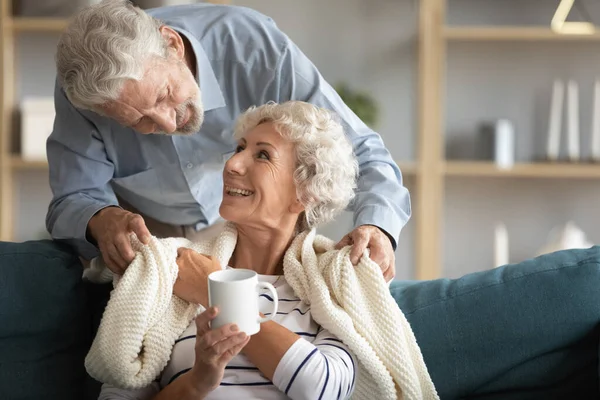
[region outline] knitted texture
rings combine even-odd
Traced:
[[[362,256],[357,266],[352,265],[350,258],[350,246],[334,251],[334,242],[315,233],[315,229],[301,233],[294,239],[284,258],[284,275],[296,294],[304,301],[311,305],[311,313],[317,323],[330,331],[346,344],[358,358],[359,364],[356,387],[352,397],[359,400],[384,399],[425,400],[439,398],[428,372],[412,329],[391,295],[378,265],[369,258],[367,252]]]
[[[333,241],[316,234],[315,229],[299,234],[286,252],[284,259],[284,274],[287,281],[302,300],[310,304],[314,320],[334,334],[352,350],[359,362],[357,381],[353,399],[390,399],[419,400],[439,399],[429,375],[412,329],[391,295],[378,266],[365,253],[357,266],[353,266],[349,259],[350,247],[335,251]],[[228,223],[214,240],[193,243],[186,239],[152,239],[148,245],[142,245],[133,235],[131,241],[137,255],[122,277],[113,277],[114,289],[105,311],[96,337],[86,358],[85,364],[89,374],[97,380],[110,383],[118,387],[133,389],[147,386],[158,377],[168,362],[174,343],[196,315],[205,309],[201,306],[189,304],[171,293],[179,270],[176,261],[178,247],[187,247],[201,253],[215,257],[223,267],[227,265],[237,242],[237,232],[234,225]],[[89,279],[97,281],[107,277],[104,264],[96,263],[84,275]]]
[[[124,389],[138,389],[146,386],[158,377],[169,361],[173,345],[195,316],[205,310],[202,306],[189,303],[173,295],[173,286],[178,274],[178,267],[176,261],[178,247],[188,247],[200,253],[214,256],[222,266],[226,265],[234,249],[237,237],[236,230],[230,228],[222,231],[215,240],[195,243],[183,238],[158,239],[153,237],[148,245],[142,245],[135,235],[131,236],[131,242],[136,255],[123,276],[112,275],[100,259],[96,259],[84,273],[85,278],[94,282],[109,282],[112,278],[114,287],[106,307],[96,336],[85,360],[85,366],[90,376],[101,382],[108,383]]]

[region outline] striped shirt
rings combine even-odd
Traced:
[[[259,280],[269,282],[275,286],[279,298],[277,315],[272,319],[301,337],[286,352],[276,368],[272,383],[242,354],[236,355],[226,367],[220,386],[207,396],[206,400],[257,399],[267,400],[272,399],[345,399],[350,397],[355,384],[357,361],[355,357],[345,345],[327,330],[319,326],[311,317],[310,306],[299,299],[283,276],[258,275]],[[174,345],[170,361],[156,382],[145,388],[138,390],[127,390],[119,389],[107,384],[103,385],[99,400],[150,400],[163,388],[191,369],[194,363],[196,331],[195,321],[192,322]],[[262,290],[259,299],[259,307],[261,312],[267,316],[272,309],[272,299],[268,291]]]

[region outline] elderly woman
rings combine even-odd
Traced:
[[[284,258],[289,262],[291,247],[300,234],[331,220],[348,205],[353,196],[357,175],[357,161],[340,125],[328,111],[303,102],[288,102],[281,104],[268,104],[249,110],[240,117],[236,124],[237,150],[225,164],[223,175],[224,186],[220,214],[228,223],[224,230],[232,230],[235,238],[231,254],[223,259],[226,265],[220,265],[215,259],[186,248],[180,248],[177,260],[179,277],[174,286],[175,294],[193,304],[208,307],[207,274],[223,267],[251,269],[259,273],[259,279],[275,285],[279,298],[277,314],[272,321],[261,324],[260,332],[249,337],[232,324],[212,331],[208,325],[218,311],[211,307],[190,323],[175,342],[168,363],[157,379],[146,387],[130,390],[104,384],[100,399],[271,399],[346,399],[355,391],[358,361],[353,351],[334,334],[316,322],[311,313],[311,306],[301,299],[286,280],[289,273]],[[263,313],[271,309],[272,298],[263,294],[260,298],[260,308]],[[372,268],[383,288],[387,289],[381,270],[373,263]],[[395,335],[395,329],[390,329],[390,335]]]

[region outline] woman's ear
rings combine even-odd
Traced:
[[[290,206],[290,212],[294,213],[295,214],[299,214],[305,210],[305,208],[301,201],[298,199],[296,199]]]
[[[177,32],[168,26],[164,25],[159,28],[161,34],[165,40],[167,44],[168,50],[168,54],[174,54],[178,60],[183,60],[185,52],[185,46],[182,37]]]

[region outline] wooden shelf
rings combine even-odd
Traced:
[[[14,17],[7,21],[7,26],[17,32],[61,32],[67,27],[67,19],[55,18],[41,18],[43,17],[36,18]]]
[[[409,176],[416,175],[418,171],[418,167],[417,167],[416,163],[407,161],[397,161],[396,163],[400,169],[403,176]]]
[[[446,40],[453,41],[552,41],[556,42],[565,41],[600,41],[600,32],[592,34],[559,34],[546,27],[500,27],[460,26],[446,26],[443,30],[443,35]]]
[[[510,169],[498,169],[495,164],[488,162],[450,161],[445,163],[443,168],[443,172],[446,176],[453,177],[500,177],[523,178],[544,178],[548,179],[557,178],[588,179],[600,179],[600,164],[554,163],[548,163],[544,162],[536,163],[526,163],[516,164]]]
[[[47,161],[30,161],[22,159],[19,155],[15,155],[10,158],[9,163],[10,167],[14,170],[40,170],[47,169],[48,165]]]

